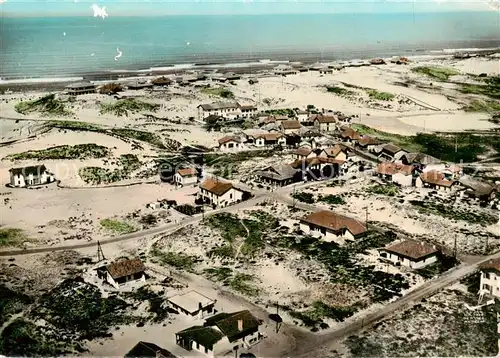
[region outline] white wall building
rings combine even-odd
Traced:
[[[35,166],[21,167],[9,169],[10,179],[10,185],[14,187],[24,187],[47,184],[55,181],[53,174],[49,173],[44,165],[37,165]]]
[[[231,183],[219,181],[211,178],[206,178],[200,185],[199,197],[201,197],[206,203],[220,207],[223,207],[242,201],[244,192],[234,187]]]
[[[411,240],[406,240],[379,250],[380,257],[391,262],[396,265],[405,266],[414,269],[418,269],[434,263],[438,261],[439,250],[434,246],[429,245],[423,242],[419,242]]]
[[[500,297],[500,259],[492,259],[480,265],[481,274],[480,279],[480,291],[484,292],[491,296]]]
[[[185,168],[183,169],[178,169],[175,174],[174,177],[174,183],[177,185],[182,186],[195,185],[197,182],[197,172],[195,168]]]

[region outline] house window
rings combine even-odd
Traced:
[[[492,274],[490,273],[488,273],[487,276],[488,279],[492,279]]]
[[[230,194],[230,199],[234,198],[233,197],[233,194],[231,192]]]

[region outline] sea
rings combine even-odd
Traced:
[[[323,61],[360,59],[398,55],[407,56],[434,53],[445,53],[453,50],[491,48],[500,47],[500,12],[485,12],[423,13],[308,14],[250,15],[217,15],[137,17],[59,17],[1,18],[0,51],[0,78],[5,81],[11,79],[61,78],[79,76],[95,72],[144,71],[167,68],[188,68],[209,64],[214,65],[231,63],[236,65],[265,60],[282,61]]]

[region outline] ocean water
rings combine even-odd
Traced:
[[[292,60],[300,59],[321,60],[363,58],[380,56],[421,54],[431,50],[458,48],[500,47],[500,15],[495,12],[458,12],[454,13],[355,14],[281,15],[246,15],[216,16],[212,15],[145,17],[110,17],[103,19],[90,16],[84,17],[1,18],[0,53],[0,78],[65,77],[100,71],[135,70],[179,64],[242,62],[259,59]],[[123,53],[116,61],[117,49]]]

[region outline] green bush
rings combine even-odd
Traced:
[[[131,98],[119,100],[114,103],[101,103],[100,113],[103,114],[111,113],[119,117],[122,116],[128,116],[129,112],[134,113],[142,111],[148,111],[155,112],[160,108],[159,104],[150,103]]]
[[[20,153],[12,154],[3,159],[18,160],[48,160],[71,159],[104,158],[110,156],[110,151],[107,147],[91,143],[87,144],[81,144],[72,146],[70,145],[62,145],[40,150],[32,150]]]
[[[30,241],[27,236],[22,229],[14,228],[0,228],[0,247],[15,247],[20,245],[24,242]]]
[[[63,102],[55,98],[55,94],[50,94],[33,101],[22,101],[15,105],[15,111],[22,114],[26,114],[30,113],[37,112],[45,116],[69,116],[73,113],[67,110]]]
[[[110,232],[121,235],[133,232],[137,230],[134,226],[125,222],[113,219],[103,219],[100,221],[100,225],[105,229]]]
[[[420,66],[412,69],[412,72],[425,75],[433,79],[440,81],[446,81],[452,76],[460,74],[460,72],[452,68],[448,68],[436,66]]]
[[[315,201],[314,196],[312,193],[304,192],[296,192],[291,195],[293,198],[301,202],[303,202],[309,204],[313,204]]]

